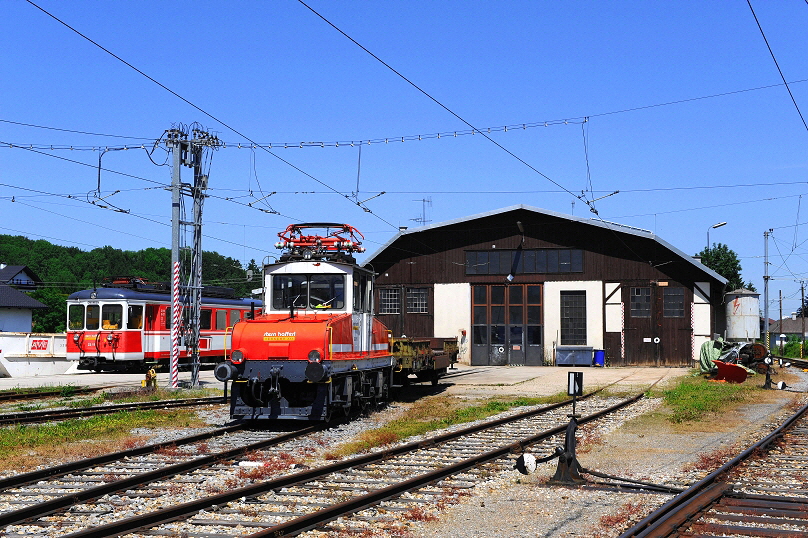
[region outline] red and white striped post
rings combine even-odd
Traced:
[[[179,284],[180,274],[180,262],[174,262],[172,269],[172,302],[171,347],[170,374],[170,385],[173,389],[178,387],[178,366],[179,352],[180,328],[182,309],[180,302]]]

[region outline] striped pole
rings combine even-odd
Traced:
[[[179,353],[180,327],[182,310],[180,302],[179,284],[180,274],[180,264],[178,261],[173,263],[172,272],[172,301],[171,348],[170,375],[170,385],[173,389],[178,387],[178,365]]]

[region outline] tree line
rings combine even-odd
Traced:
[[[66,322],[66,299],[70,293],[98,286],[106,279],[118,276],[140,277],[150,282],[170,282],[171,252],[169,248],[151,248],[135,251],[122,250],[107,246],[87,251],[74,247],[67,247],[53,244],[46,240],[33,240],[25,237],[0,234],[0,263],[28,266],[43,282],[43,286],[28,295],[47,305],[48,309],[35,310],[33,314],[33,332],[64,332]],[[261,286],[260,269],[252,259],[245,268],[238,260],[213,252],[203,250],[202,259],[203,284],[233,288],[237,297],[249,297],[251,290]],[[252,270],[254,275],[251,281],[247,280],[247,270]],[[189,256],[189,252],[183,251],[182,256]]]

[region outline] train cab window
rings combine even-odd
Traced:
[[[368,287],[368,279],[367,275],[359,273],[354,273],[353,278],[353,306],[354,312],[368,312],[370,304],[367,291]]]
[[[172,316],[171,312],[172,308],[168,306],[165,310],[165,320],[164,318],[165,325],[165,329],[170,329],[171,327]]]
[[[68,329],[73,330],[80,330],[84,328],[84,321],[85,309],[84,305],[78,304],[74,304],[69,306],[68,313]]]
[[[227,310],[216,310],[216,324],[215,329],[222,330],[226,329],[227,325]]]
[[[241,311],[239,310],[230,310],[230,324],[231,328],[233,326],[240,321],[241,317]]]
[[[312,275],[310,279],[310,293],[309,304],[310,308],[319,310],[326,309],[343,309],[345,305],[344,302],[344,275],[322,275]]]
[[[128,307],[127,320],[127,329],[133,329],[137,330],[142,329],[143,323],[143,305],[131,305]]]
[[[123,307],[119,304],[106,304],[102,306],[101,312],[102,324],[102,329],[109,330],[117,330],[121,328],[123,315]]]
[[[211,317],[212,313],[210,309],[202,309],[200,313],[200,330],[211,330]]]
[[[291,308],[305,308],[307,303],[308,295],[308,280],[305,275],[274,275],[272,278],[272,308],[278,310],[283,310]]]
[[[87,308],[86,329],[91,330],[97,330],[99,327],[99,317],[100,309],[99,305],[88,305]]]

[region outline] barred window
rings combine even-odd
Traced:
[[[562,345],[586,345],[587,341],[587,335],[586,324],[587,320],[586,313],[586,292],[582,290],[580,291],[560,291],[560,313],[561,323],[560,340]]]
[[[630,306],[631,316],[639,318],[651,318],[651,291],[650,287],[632,287],[631,289]]]
[[[400,289],[396,288],[384,288],[379,290],[380,294],[379,314],[401,314],[401,296]]]
[[[407,313],[428,313],[428,288],[407,288]]]
[[[663,309],[664,317],[669,318],[681,318],[685,316],[684,297],[684,288],[663,288]]]

